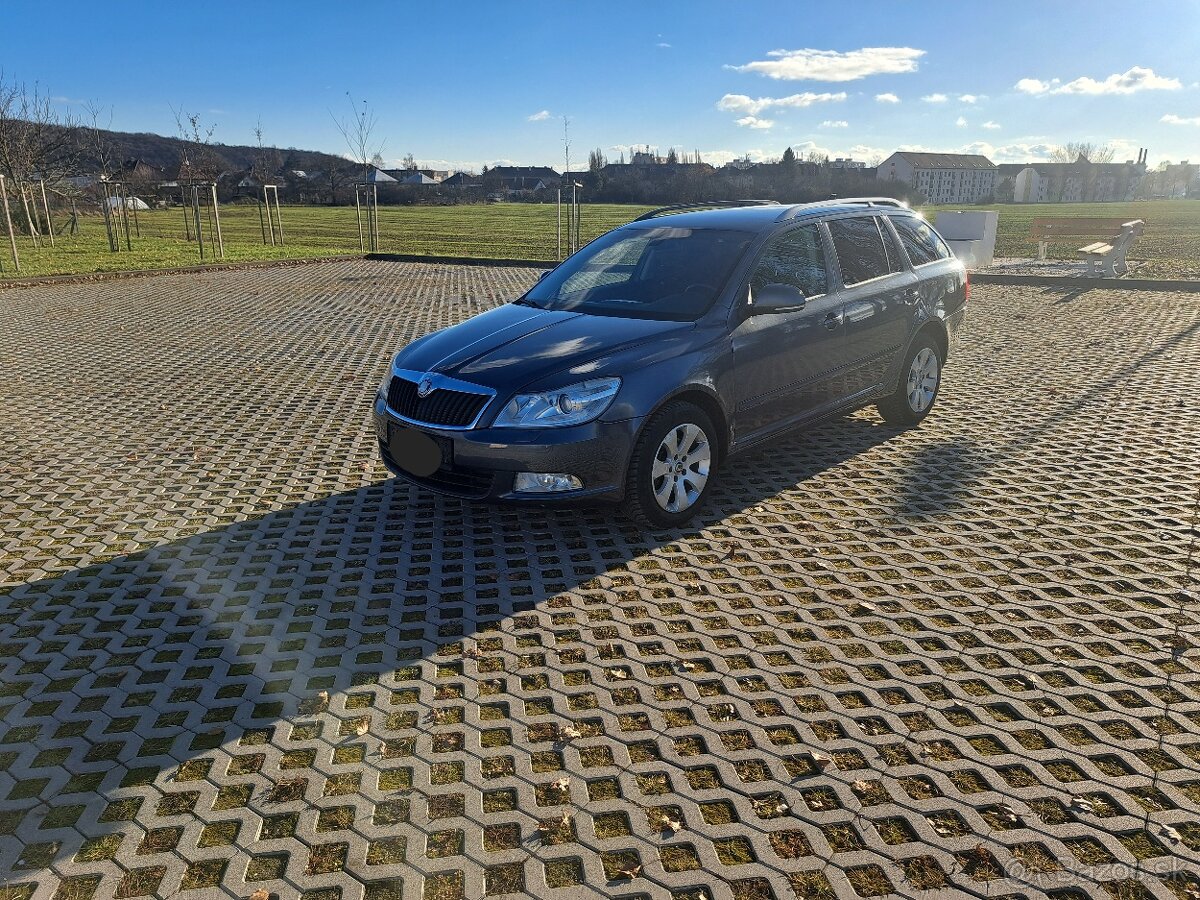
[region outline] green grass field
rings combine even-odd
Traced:
[[[530,204],[496,204],[484,206],[424,207],[380,207],[381,251],[413,254],[497,258],[555,259],[555,206]],[[1037,247],[1029,237],[1030,220],[1038,216],[1117,216],[1146,219],[1147,230],[1130,257],[1144,262],[1137,272],[1138,276],[1200,278],[1200,203],[1192,201],[1151,201],[1126,203],[1001,206],[997,256],[1032,257]],[[18,238],[23,276],[86,273],[194,265],[200,262],[196,243],[185,240],[182,209],[138,213],[141,236],[133,235],[131,252],[110,253],[101,217],[83,217],[79,235],[57,237],[57,246],[34,249],[28,237]],[[227,262],[331,256],[359,251],[358,230],[353,207],[283,207],[285,247],[263,246],[257,206],[226,205],[221,215]],[[580,230],[585,241],[632,219],[648,207],[621,205],[584,205]],[[15,277],[6,244],[0,243],[1,278]],[[1051,246],[1052,255],[1073,259],[1075,245]]]

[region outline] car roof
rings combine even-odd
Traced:
[[[706,228],[758,232],[769,230],[784,220],[798,220],[844,213],[857,213],[902,212],[913,214],[905,207],[883,206],[869,206],[861,202],[848,202],[833,200],[818,203],[804,204],[752,205],[699,210],[666,214],[633,222],[624,227],[633,228],[676,227],[687,228]]]

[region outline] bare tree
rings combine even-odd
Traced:
[[[278,148],[267,146],[264,142],[264,133],[260,117],[253,131],[256,139],[256,152],[254,164],[251,170],[252,176],[261,184],[274,184],[277,180],[275,176],[282,164]]]
[[[111,106],[106,112],[96,101],[88,101],[84,107],[86,115],[81,132],[82,153],[92,158],[88,161],[94,163],[101,178],[107,178],[112,172],[116,162],[114,158],[115,150],[110,135],[113,115]]]
[[[1051,162],[1072,163],[1077,161],[1081,157],[1092,164],[1104,164],[1112,162],[1116,152],[1115,148],[1108,144],[1099,145],[1089,142],[1068,142],[1061,146],[1055,147],[1051,154]]]
[[[589,153],[589,171],[594,173],[599,171],[607,165],[607,159],[599,147]]]
[[[180,109],[170,106],[176,122],[178,136],[181,140],[179,181],[190,183],[215,181],[221,170],[221,162],[212,148],[212,137],[215,132],[215,125],[205,123],[199,114],[186,112],[181,105]]]
[[[410,152],[405,154],[402,161],[402,168],[407,171],[415,171],[417,167],[415,159],[412,153]]]
[[[44,186],[56,186],[77,165],[79,145],[74,132],[75,121],[70,115],[59,113],[50,99],[36,83],[31,88],[24,83],[8,78],[0,69],[0,171],[15,187],[22,199],[20,209],[31,235],[38,229],[36,213],[32,212],[25,192],[32,189],[32,183],[41,180]]]
[[[351,112],[350,118],[338,119],[330,110],[330,115],[343,137],[355,163],[361,165],[364,180],[368,177],[371,157],[382,154],[386,142],[376,137],[375,133],[378,123],[375,113],[364,98],[361,105],[357,104],[351,94],[346,92]]]

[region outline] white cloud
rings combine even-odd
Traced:
[[[755,99],[746,95],[734,94],[725,94],[717,104],[717,108],[722,111],[746,114],[752,116],[771,108],[804,108],[819,103],[844,101],[848,95],[844,92],[832,93],[820,93],[804,92],[778,98],[763,97]]]
[[[550,119],[552,115],[549,110],[544,109],[527,117],[527,121],[534,122],[544,121]]]
[[[736,119],[735,123],[740,126],[755,129],[770,129],[775,124],[773,120],[761,118],[754,115],[746,115],[748,116]]]
[[[883,159],[890,155],[892,151],[891,149],[882,148],[861,144],[857,144],[849,148],[848,154],[851,158],[868,161],[876,157]]]
[[[1047,143],[1016,142],[1011,144],[996,146],[986,142],[976,142],[962,148],[960,152],[979,153],[986,156],[994,162],[998,163],[1009,162],[1030,162],[1045,161],[1050,159],[1055,149],[1054,145]]]
[[[826,128],[846,128],[850,124],[845,120],[824,120],[819,127]]]
[[[1160,122],[1173,125],[1189,125],[1200,126],[1200,116],[1190,117],[1183,117],[1173,114],[1164,114],[1160,120]]]
[[[917,144],[900,145],[896,150],[912,152],[955,153],[979,154],[986,156],[993,162],[1014,162],[1043,161],[1049,159],[1055,148],[1052,144],[1046,143],[1020,142],[998,146],[986,141],[975,141],[956,147],[939,146],[933,147]],[[853,148],[852,152],[857,157],[868,155],[858,151],[870,148]],[[889,156],[892,150],[878,151],[884,157]]]
[[[1146,90],[1178,90],[1183,86],[1178,79],[1158,75],[1149,67],[1134,66],[1123,73],[1113,74],[1101,81],[1085,76],[1063,83],[1057,78],[1046,81],[1030,78],[1021,78],[1014,87],[1019,91],[1034,95],[1047,94],[1118,95],[1130,94]]]
[[[958,99],[962,102],[969,104],[975,104],[979,98],[979,95],[967,94],[961,94]]]
[[[964,128],[968,126],[968,122],[966,118],[962,116],[959,116],[955,123],[957,127]]]
[[[1033,95],[1043,94],[1050,90],[1053,85],[1059,83],[1057,78],[1051,82],[1047,82],[1031,78],[1021,78],[1015,85],[1015,89],[1021,92]]]
[[[886,92],[875,95],[875,101],[883,103],[896,104],[901,102],[899,97],[895,93]]]
[[[918,59],[927,51],[905,47],[875,47],[844,52],[812,49],[769,51],[766,60],[753,61],[744,65],[726,67],[741,72],[755,72],[778,80],[811,80],[833,82],[851,81],[878,74],[898,74],[916,71]]]
[[[1057,88],[1053,93],[1094,94],[1129,94],[1144,90],[1176,90],[1183,87],[1178,79],[1160,76],[1148,67],[1135,66],[1123,73],[1110,75],[1102,81],[1097,81],[1088,77],[1080,77]]]
[[[994,121],[989,120],[982,123],[981,127],[985,129],[992,130],[997,130],[1001,128],[999,124]]]
[[[948,96],[943,93],[934,93],[922,97],[921,100],[927,103],[944,103],[948,100]]]
[[[997,148],[991,144],[985,141],[976,141],[962,146],[957,152],[967,154],[978,154],[990,157],[997,153]]]
[[[669,43],[663,42],[656,43],[656,47],[662,49],[669,49],[673,46]]]
[[[739,152],[723,149],[699,151],[702,161],[714,166],[721,166],[729,162],[749,156],[753,162],[760,162],[770,158],[777,158],[781,154],[777,154],[773,157],[760,148]]]

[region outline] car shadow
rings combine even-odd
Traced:
[[[576,626],[559,618],[555,599],[574,591],[602,592],[627,579],[642,557],[671,542],[729,534],[738,516],[892,438],[897,431],[861,414],[831,422],[730,459],[707,506],[689,528],[645,533],[609,507],[551,509],[481,505],[433,496],[392,478],[49,577],[0,589],[0,871],[19,877],[76,855],[86,840],[122,829],[114,805],[142,795],[147,812],[185,790],[216,792],[231,784],[249,784],[242,806],[269,815],[289,774],[274,744],[300,740],[297,723],[336,714],[313,734],[332,751],[360,742],[356,722],[372,709],[354,706],[347,696],[413,690],[420,725],[436,724],[442,700],[461,695],[464,656],[511,620],[531,653],[547,653],[576,639]],[[364,762],[378,768],[411,749],[403,742],[370,750]],[[242,772],[230,768],[236,759],[262,750],[274,755],[268,765]],[[713,566],[720,567],[724,546],[713,546]],[[84,809],[75,819],[60,812],[67,807]]]

